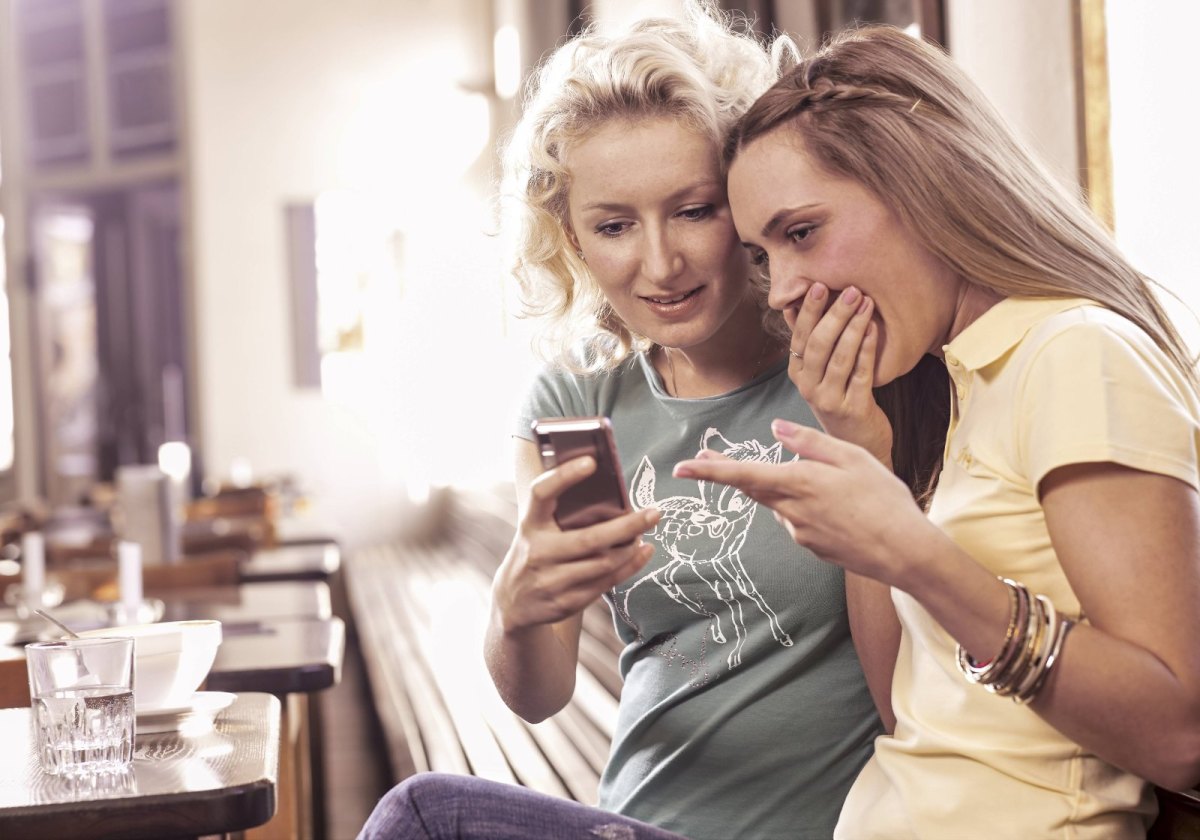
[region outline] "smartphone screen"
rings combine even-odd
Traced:
[[[611,421],[605,417],[571,417],[567,418],[541,418],[532,425],[544,468],[548,469],[578,457],[590,455],[596,460],[597,468],[589,477],[565,490],[557,500],[555,519],[564,530],[584,527],[616,517],[631,510],[624,484],[624,479],[613,436]]]

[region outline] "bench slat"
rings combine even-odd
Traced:
[[[389,762],[395,778],[403,778],[414,773],[429,770],[419,724],[403,678],[396,665],[396,657],[365,657],[373,700],[387,741]],[[361,647],[367,650],[378,650],[393,643],[393,639],[386,636],[382,628],[384,611],[377,604],[379,589],[369,583],[373,580],[372,568],[376,558],[365,553],[356,559],[357,572],[352,581],[348,574],[346,585],[352,611],[360,616],[375,616],[376,620],[356,622],[356,627]]]
[[[402,557],[392,550],[393,561],[399,566],[411,565],[410,574],[393,577],[389,591],[408,619],[408,641],[427,673],[431,687],[437,694],[449,717],[452,730],[468,760],[471,772],[486,778],[511,783],[516,781],[501,750],[480,716],[474,702],[479,689],[469,669],[463,669],[464,638],[469,638],[469,630],[459,623],[469,617],[469,603],[457,603],[462,597],[453,586],[434,583],[421,574],[420,564],[429,560],[421,550],[413,548]],[[444,583],[457,582],[448,578]]]
[[[378,594],[372,605],[377,610],[374,614],[383,620],[383,632],[379,639],[380,649],[393,648],[392,660],[398,664],[418,722],[427,767],[431,770],[466,774],[471,770],[462,749],[451,718],[434,687],[429,674],[412,642],[414,635],[412,626],[387,602],[387,594],[394,592],[394,574],[377,574],[369,586]],[[385,569],[395,567],[395,556],[388,548],[380,550],[380,556],[389,560],[378,564]]]

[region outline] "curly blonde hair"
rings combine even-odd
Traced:
[[[678,119],[707,136],[721,149],[734,123],[798,56],[794,44],[783,35],[768,46],[753,34],[745,19],[723,14],[708,0],[687,2],[681,19],[652,18],[640,21],[621,34],[603,36],[592,27],[563,44],[540,65],[528,82],[522,117],[502,150],[502,218],[512,244],[511,272],[518,282],[524,314],[544,319],[536,347],[542,357],[576,373],[614,368],[633,351],[650,347],[650,341],[632,333],[613,311],[571,242],[567,209],[571,177],[564,156],[571,145],[611,121],[665,117]],[[754,277],[754,290],[769,331],[785,334],[780,317],[766,308],[766,282]]]

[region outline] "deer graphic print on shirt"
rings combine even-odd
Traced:
[[[747,616],[742,603],[749,602],[767,620],[772,636],[781,645],[792,646],[792,639],[779,623],[778,616],[759,591],[741,553],[758,504],[736,488],[699,481],[695,496],[676,495],[656,498],[656,470],[650,459],[643,456],[634,474],[629,494],[635,510],[656,506],[662,511],[662,519],[645,537],[658,543],[660,555],[666,562],[628,584],[615,587],[613,599],[618,616],[636,630],[637,625],[630,615],[629,602],[636,589],[649,582],[655,583],[666,597],[695,613],[708,616],[710,638],[719,645],[732,644],[726,659],[729,669],[741,665],[741,650],[747,636]],[[733,444],[714,428],[706,429],[698,451],[712,448],[735,460],[779,464],[782,446],[777,442],[768,448],[755,439]],[[683,575],[700,579],[711,591],[708,597],[691,596],[680,581]],[[723,628],[722,615],[726,616],[734,638],[729,640]]]
[[[797,544],[767,510],[735,489],[672,476],[673,465],[708,448],[732,458],[776,463],[792,458],[771,436],[770,421],[778,416],[814,426],[817,422],[789,379],[784,361],[730,393],[702,399],[679,399],[668,395],[646,354],[637,354],[614,370],[583,376],[547,369],[535,380],[517,423],[517,434],[529,441],[531,421],[539,417],[610,416],[633,506],[659,508],[664,516],[642,539],[656,550],[646,566],[605,594],[621,644],[619,663],[623,680],[610,751],[599,788],[599,805],[699,840],[829,838],[845,794],[881,730],[850,640],[842,571]],[[594,646],[589,655],[608,655]]]

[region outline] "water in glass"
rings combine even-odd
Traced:
[[[96,685],[54,691],[36,696],[33,703],[40,762],[46,773],[69,776],[122,770],[130,764],[134,745],[135,719],[133,693],[128,687]]]

